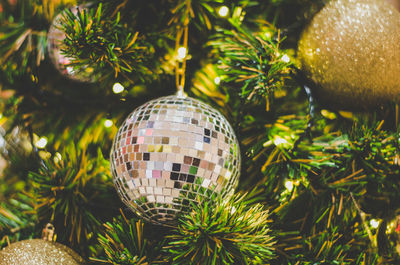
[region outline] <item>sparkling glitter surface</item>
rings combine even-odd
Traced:
[[[304,71],[319,87],[318,95],[338,106],[345,107],[366,107],[393,100],[399,103],[400,84],[400,14],[394,7],[382,0],[332,0],[315,16],[310,24],[303,33],[299,45],[298,54]]]
[[[48,53],[51,60],[58,71],[62,74],[73,80],[83,82],[92,82],[96,79],[93,73],[93,68],[89,67],[85,67],[80,69],[74,69],[70,64],[72,59],[62,54],[61,47],[65,36],[64,32],[60,29],[62,20],[65,15],[65,12],[60,12],[54,19],[48,33],[47,42]],[[73,7],[70,10],[75,14],[77,14],[78,8],[82,10],[83,6]]]
[[[111,154],[111,167],[115,185],[124,203],[144,218],[155,223],[172,224],[178,212],[188,210],[190,206],[190,201],[195,201],[196,197],[208,200],[223,190],[223,196],[229,195],[237,184],[240,168],[240,158],[239,145],[233,130],[223,115],[209,106],[197,100],[187,97],[168,96],[150,101],[135,110],[128,116],[115,137]]]
[[[32,239],[30,240],[25,240],[14,243],[0,251],[0,264],[3,265],[80,265],[85,264],[83,259],[79,255],[69,248],[61,244],[40,239]]]

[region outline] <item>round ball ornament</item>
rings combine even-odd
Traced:
[[[115,186],[125,204],[145,219],[154,223],[170,225],[174,223],[178,213],[190,210],[190,202],[198,202],[198,200],[212,200],[216,195],[230,196],[237,184],[240,171],[240,157],[239,144],[232,128],[223,115],[208,105],[193,98],[173,95],[159,98],[148,102],[134,110],[123,123],[115,137],[111,153],[111,169]]]
[[[331,105],[343,108],[361,108],[365,109],[371,106],[376,106],[389,101],[400,102],[400,13],[390,4],[382,0],[332,0],[313,18],[310,24],[303,33],[299,42],[298,53],[302,69],[306,75],[310,79],[317,85],[316,94]]]
[[[47,37],[47,48],[50,59],[57,70],[63,75],[70,79],[80,82],[94,82],[96,78],[92,67],[77,67],[72,64],[72,58],[65,56],[62,50],[64,43],[63,43],[66,36],[61,26],[66,16],[66,11],[63,11],[56,16],[53,21],[49,29]],[[76,7],[72,7],[69,9],[72,13],[76,15],[79,10],[86,8],[82,6],[78,6]]]
[[[0,265],[51,265],[55,264],[70,265],[81,265],[85,264],[83,259],[75,252],[71,249],[61,244],[54,242],[41,239],[32,239],[28,240],[25,240],[14,243],[0,251]]]

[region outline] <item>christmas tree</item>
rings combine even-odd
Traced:
[[[54,225],[56,236],[45,236],[75,251],[86,261],[74,259],[75,264],[400,264],[400,139],[398,118],[400,54],[400,4],[395,0],[296,0],[240,1],[206,0],[148,1],[0,0],[0,250],[0,264],[26,251],[15,242],[40,238],[47,223]],[[7,250],[13,246],[11,257],[4,258]]]

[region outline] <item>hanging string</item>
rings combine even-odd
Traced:
[[[180,59],[178,56],[178,59],[176,63],[176,67],[175,71],[176,79],[177,92],[178,96],[184,96],[185,77],[186,67],[186,62],[188,51],[187,47],[188,45],[188,35],[189,13],[189,9],[188,7],[186,12],[187,12],[183,27],[179,26],[177,28],[177,32],[175,46],[175,53],[179,56],[178,51],[180,48],[184,48],[185,54]]]

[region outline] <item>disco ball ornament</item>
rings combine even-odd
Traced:
[[[25,240],[14,243],[0,251],[0,265],[48,265],[52,264],[73,265],[82,265],[86,262],[78,254],[71,249],[61,244],[41,239],[32,239],[28,240]]]
[[[111,167],[114,183],[124,203],[145,219],[154,223],[170,225],[174,223],[178,213],[190,210],[190,201],[196,202],[203,200],[213,200],[216,195],[230,196],[237,184],[240,171],[240,157],[239,144],[232,128],[222,114],[205,103],[189,97],[167,96],[150,101],[134,110],[126,119],[115,137],[111,153]]]
[[[391,101],[400,102],[400,13],[390,4],[382,0],[332,0],[315,16],[310,24],[303,33],[299,42],[298,53],[302,68],[306,75],[310,79],[317,85],[316,94],[321,99],[334,107],[367,109],[368,107],[375,106]]]
[[[55,17],[50,27],[47,37],[47,43],[48,53],[51,60],[56,69],[63,75],[70,79],[81,82],[95,82],[96,78],[93,67],[79,67],[71,65],[72,59],[64,55],[62,51],[63,42],[65,38],[65,33],[61,29],[62,21],[66,15],[66,11],[63,11]],[[82,6],[78,6],[76,7],[71,7],[69,10],[75,15],[79,12],[77,11],[86,8]]]

